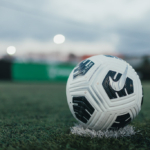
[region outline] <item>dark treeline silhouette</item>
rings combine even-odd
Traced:
[[[12,67],[12,62],[7,60],[2,60],[4,59],[0,60],[0,80],[11,80],[12,78],[12,72],[11,67],[12,69],[11,65]]]
[[[144,56],[143,59],[142,65],[140,65],[140,66],[136,68],[136,70],[140,76],[141,78],[141,80],[150,80],[150,57],[148,56]]]

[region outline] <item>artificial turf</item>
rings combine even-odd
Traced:
[[[123,150],[136,150],[150,150],[150,83],[143,83],[144,93],[144,102],[142,108],[142,110],[136,119],[131,123],[136,127],[136,131],[141,130],[136,135],[129,137],[114,139],[102,139],[94,138],[94,139],[72,135],[70,135],[70,127],[73,126],[76,121],[71,114],[67,104],[65,88],[65,84],[61,83],[60,84],[48,83],[15,83],[1,82],[0,85],[0,150],[7,149],[14,150],[12,149],[35,150],[55,149],[86,150],[108,150],[116,149]]]

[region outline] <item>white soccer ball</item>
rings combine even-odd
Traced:
[[[107,55],[98,55],[89,58],[83,61],[78,65],[74,68],[69,77],[67,84],[66,91],[67,95],[67,99],[70,110],[76,120],[77,119],[84,127],[96,130],[113,129],[117,129],[122,128],[131,122],[138,114],[141,109],[141,107],[143,100],[143,95],[141,82],[138,75],[135,71],[128,63],[121,59],[113,56]]]

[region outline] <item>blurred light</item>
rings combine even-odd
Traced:
[[[13,46],[9,46],[7,49],[7,53],[10,55],[14,55],[16,52],[16,48]]]
[[[64,36],[60,34],[56,35],[55,34],[53,41],[54,39],[54,43],[59,44],[61,44],[65,42],[65,36]]]

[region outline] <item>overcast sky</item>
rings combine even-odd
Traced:
[[[71,52],[75,53],[79,55],[86,54],[113,53],[136,54],[150,54],[150,1],[148,0],[101,0],[78,0],[74,1],[70,0],[25,0],[27,1],[19,0],[0,0],[0,54],[4,54],[8,46],[12,45],[17,48],[17,55],[22,54],[30,52],[49,52],[58,50],[65,53]],[[63,34],[66,38],[65,43],[60,45],[53,44],[53,37],[57,34]]]

